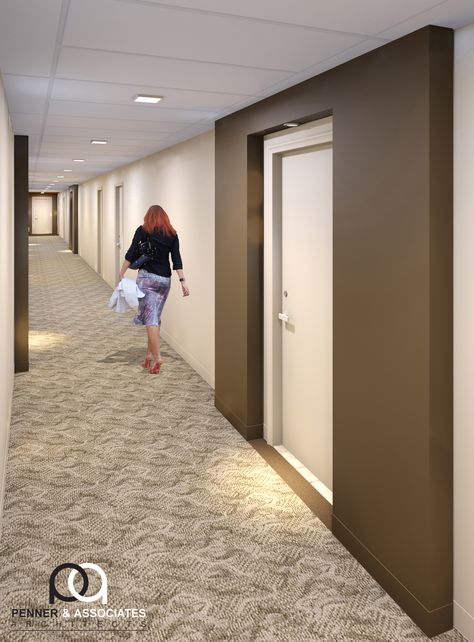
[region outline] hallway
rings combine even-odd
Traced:
[[[65,633],[70,622],[65,622],[61,640],[187,640],[247,642],[268,641],[308,642],[312,640],[394,642],[427,640],[423,634],[244,439],[227,422],[213,406],[213,390],[171,349],[165,345],[163,374],[151,377],[138,366],[143,354],[143,333],[131,324],[131,312],[121,316],[106,309],[111,288],[57,237],[30,238],[31,371],[16,376],[7,476],[4,529],[0,545],[0,602],[7,607],[47,607],[49,575],[56,566],[65,562],[100,564],[108,575],[110,608],[146,608],[146,630],[119,632],[137,626],[136,621],[124,621],[113,632],[94,632],[95,621],[86,621],[81,633]],[[1,639],[8,642],[55,639],[51,633],[12,632],[7,609],[2,610]],[[463,640],[454,630],[436,639],[446,641]]]

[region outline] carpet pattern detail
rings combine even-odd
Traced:
[[[249,444],[245,442],[213,406],[213,389],[168,346],[164,345],[162,375],[149,375],[139,366],[144,353],[144,329],[132,326],[133,312],[119,315],[106,308],[111,291],[107,284],[57,237],[30,238],[31,372],[16,375],[8,460],[3,532],[0,544],[0,640],[7,642],[140,640],[144,642],[314,642],[423,642],[424,635]],[[101,630],[91,619],[80,630],[52,627],[42,629],[40,620],[34,623],[40,630],[12,630],[11,608],[48,608],[48,581],[53,568],[65,562],[99,564],[108,575],[109,608],[146,609],[146,628],[137,630],[137,619],[104,621]],[[59,609],[96,608],[103,605],[59,602]],[[461,642],[463,638],[454,631],[439,637],[437,642]],[[97,591],[92,572],[88,595]],[[68,594],[63,576],[57,586]]]

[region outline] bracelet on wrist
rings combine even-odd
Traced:
[[[184,276],[183,278],[179,278],[180,283],[181,282],[184,282],[185,280]]]

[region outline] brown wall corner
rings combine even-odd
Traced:
[[[29,251],[28,240],[28,172],[29,168],[28,161],[28,136],[14,135],[14,142],[14,352],[15,372],[24,372],[29,370],[29,342],[28,338],[29,324],[29,314],[28,255]]]
[[[215,406],[221,413],[237,430],[247,441],[249,441],[262,438],[263,434],[263,425],[262,423],[254,425],[248,425],[230,409],[216,396],[215,399]]]
[[[450,628],[452,604],[452,202],[452,82],[453,36],[451,29],[426,27],[216,122],[216,405],[242,434],[262,422],[263,395],[262,382],[262,247],[263,239],[262,136],[293,120],[302,122],[334,114],[334,532],[429,635]]]

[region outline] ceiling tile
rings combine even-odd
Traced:
[[[449,0],[424,13],[405,20],[382,32],[380,35],[391,40],[401,37],[428,24],[449,27],[455,29],[470,23],[474,21],[474,4],[472,0]]]
[[[127,120],[89,117],[82,117],[70,115],[49,115],[47,121],[47,126],[58,126],[76,128],[85,128],[94,127],[100,130],[101,127],[111,130],[144,131],[167,133],[179,131],[186,124],[180,123],[161,122],[151,121]]]
[[[43,114],[45,109],[49,80],[48,78],[37,77],[33,76],[22,76],[6,74],[3,77],[7,100],[10,112],[17,112],[35,114]]]
[[[61,5],[61,0],[1,0],[0,7],[0,69],[5,73],[46,76],[50,74],[55,45]]]
[[[164,141],[168,139],[170,135],[168,132],[136,131],[130,131],[123,127],[119,129],[109,129],[105,127],[92,126],[87,128],[79,127],[70,127],[50,126],[45,127],[45,135],[60,138],[68,137],[70,140],[81,137],[89,140],[102,137],[106,139],[113,137],[119,136],[121,140]]]
[[[151,121],[156,122],[187,123],[197,122],[206,119],[213,118],[217,115],[216,111],[173,109],[166,108],[159,105],[150,106],[132,104],[128,105],[60,100],[55,100],[50,103],[49,115],[61,115],[113,119],[129,120],[145,122]]]
[[[179,0],[147,0],[158,5],[168,5],[177,11],[181,8],[189,8],[202,11],[210,11],[219,13],[307,26],[315,28],[336,30],[360,34],[373,35],[406,18],[439,4],[439,0],[379,0],[375,2],[371,0],[333,0],[329,2],[325,0],[271,0],[271,2],[255,2],[255,0]],[[133,0],[128,0],[133,4]]]
[[[230,106],[239,102],[248,97],[244,94],[217,92],[188,91],[159,86],[155,87],[129,84],[116,84],[101,82],[92,82],[55,78],[52,95],[52,99],[71,100],[111,103],[127,105],[133,105],[133,98],[138,94],[143,94],[163,96],[158,108],[177,108],[200,109],[211,111]],[[152,104],[151,109],[157,108]]]
[[[362,37],[341,33],[317,32],[302,27],[275,23],[266,23],[203,12],[177,11],[168,7],[110,0],[72,0],[63,41],[65,45],[199,61],[291,71],[298,70],[310,60],[313,64],[360,41]]]
[[[11,113],[11,117],[13,126],[14,133],[20,135],[25,135],[40,134],[42,124],[43,116],[39,114],[33,114]]]
[[[266,97],[290,87],[298,83],[313,77],[329,69],[333,68],[379,47],[385,44],[379,40],[368,39],[365,41],[356,45],[350,49],[329,58],[323,62],[315,65],[310,66],[297,74],[295,74],[291,80],[286,79],[268,88],[260,94],[259,99]]]
[[[292,75],[286,72],[257,69],[191,61],[175,60],[125,54],[117,54],[108,52],[64,47],[60,53],[57,75],[62,78],[108,82],[127,83],[132,79],[139,84],[209,92],[228,92],[241,94],[256,95],[266,87]]]

